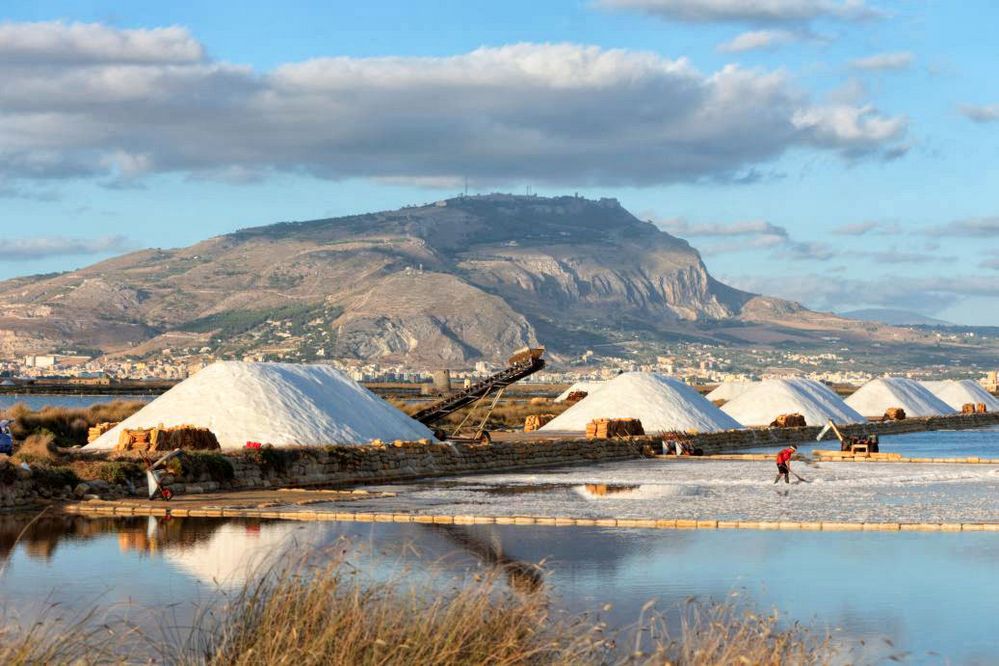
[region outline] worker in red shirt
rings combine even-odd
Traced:
[[[786,484],[789,484],[790,461],[797,451],[797,444],[792,443],[789,447],[782,450],[777,454],[776,461],[778,472],[774,482],[775,484],[783,477]]]

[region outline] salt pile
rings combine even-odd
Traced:
[[[723,400],[730,401],[738,397],[744,393],[752,389],[759,384],[759,382],[743,381],[734,381],[730,382],[725,382],[720,384],[705,396],[708,400],[713,401]]]
[[[594,381],[590,382],[577,382],[572,385],[553,400],[554,404],[564,402],[573,392],[584,392],[591,395],[604,386],[607,382],[599,381]]]
[[[433,437],[431,431],[330,366],[271,363],[248,363],[230,361],[215,363],[174,387],[86,447],[90,449],[112,449],[123,429],[149,428],[161,425],[168,427],[188,424],[211,429],[223,449],[240,449],[249,441],[283,447],[333,444],[365,444],[373,439],[392,440],[414,440]]]
[[[830,419],[839,424],[865,422],[865,418],[849,406],[833,391],[818,381],[802,378],[765,380],[721,407],[723,411],[747,426],[769,425],[781,414],[801,413],[808,425],[823,425]]]
[[[889,408],[902,408],[908,416],[934,416],[953,413],[955,410],[934,395],[925,387],[915,380],[899,377],[882,377],[868,382],[846,399],[846,403],[861,413],[868,416],[880,416]]]
[[[709,432],[741,428],[737,421],[724,413],[688,385],[674,379],[651,373],[632,372],[623,374],[605,383],[599,391],[586,397],[540,429],[542,431],[585,432],[587,423],[594,419],[609,418],[639,418],[646,433],[670,431],[686,431]]]
[[[984,389],[979,383],[969,379],[963,380],[952,380],[932,383],[936,386],[928,387],[935,396],[944,402],[955,411],[960,411],[964,405],[970,403],[975,404],[984,403],[989,412],[999,411],[999,399]],[[921,382],[925,385],[929,382]]]

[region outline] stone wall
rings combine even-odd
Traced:
[[[438,443],[372,446],[334,446],[237,452],[224,455],[232,469],[231,478],[219,478],[217,464],[212,473],[204,466],[196,477],[166,478],[165,482],[177,493],[199,493],[226,490],[296,486],[346,486],[355,484],[389,482],[474,473],[490,473],[575,464],[588,464],[642,457],[644,448],[658,448],[658,440],[642,438],[606,440],[527,439],[512,441],[498,441],[488,446]],[[819,431],[818,426],[786,429],[760,428],[702,434],[693,437],[693,445],[710,453],[813,440]],[[940,429],[964,429],[999,425],[999,413],[925,418],[913,418],[898,422],[872,423],[840,428],[847,435],[870,434],[888,435]],[[21,469],[14,474],[0,475],[0,508],[20,507],[67,495],[69,488],[53,486],[50,479],[43,485]],[[98,480],[74,487],[69,494],[81,498],[93,496],[111,497],[124,495],[124,489]],[[141,482],[136,489],[141,494],[146,493]]]
[[[712,453],[814,440],[822,428],[818,425],[796,428],[754,428],[701,434],[693,438],[694,445],[703,449],[705,453]],[[846,436],[873,435],[896,435],[937,430],[970,429],[999,425],[999,413],[959,414],[935,417],[916,417],[898,421],[876,422],[839,426],[839,430]],[[835,437],[829,432],[824,439],[831,440]]]

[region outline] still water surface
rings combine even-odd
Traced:
[[[107,395],[103,394],[87,395],[61,395],[39,394],[2,394],[0,398],[0,410],[7,408],[16,404],[24,404],[31,409],[40,409],[47,406],[52,406],[72,408],[84,408],[95,404],[119,401],[128,401],[149,402],[158,396],[146,395]]]
[[[997,616],[999,612],[999,533],[796,533],[792,532],[627,530],[592,528],[232,521],[201,519],[96,519],[60,516],[41,520],[15,548],[12,543],[23,522],[0,516],[0,562],[7,562],[0,580],[0,605],[27,620],[47,605],[60,603],[62,613],[98,605],[137,621],[149,616],[148,609],[169,609],[174,622],[183,623],[198,608],[218,598],[219,590],[233,589],[257,570],[301,553],[347,553],[348,560],[376,578],[435,567],[462,577],[496,564],[504,568],[509,582],[521,589],[537,584],[553,597],[556,608],[570,613],[599,611],[605,602],[614,605],[604,616],[618,627],[635,621],[644,602],[656,598],[660,609],[674,609],[687,598],[744,599],[762,608],[778,608],[795,620],[813,621],[847,643],[865,642],[863,662],[875,661],[899,650],[910,652],[909,663],[943,663],[939,653],[954,663],[998,663]],[[546,562],[540,580],[524,580],[524,563]]]

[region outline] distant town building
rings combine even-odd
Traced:
[[[53,367],[57,364],[58,357],[54,355],[33,355],[24,357],[24,366],[31,368],[48,368]]]

